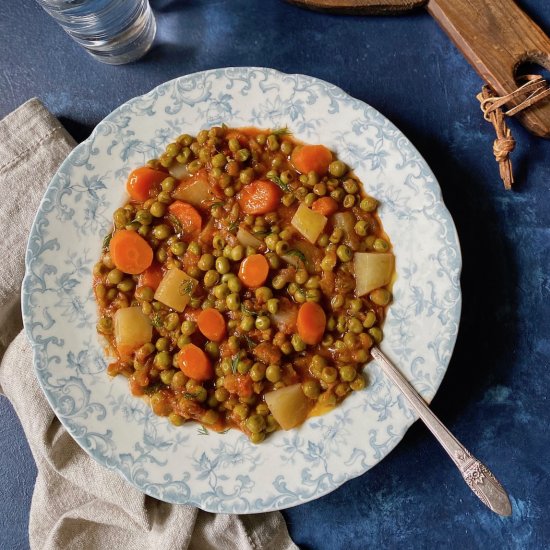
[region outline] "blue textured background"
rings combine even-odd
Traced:
[[[426,13],[421,12],[399,17],[343,17],[307,12],[275,0],[152,0],[159,27],[156,45],[147,57],[131,66],[113,67],[97,64],[77,46],[30,0],[4,0],[0,29],[0,117],[37,95],[79,141],[85,138],[98,121],[124,101],[176,76],[209,68],[239,65],[267,66],[287,72],[301,72],[330,81],[381,111],[406,133],[433,168],[458,229],[463,251],[463,315],[457,348],[432,408],[467,447],[491,467],[512,495],[514,516],[505,520],[492,514],[472,496],[453,466],[425,428],[417,423],[391,455],[369,472],[322,499],[284,512],[292,537],[303,549],[404,548],[548,548],[550,544],[550,453],[548,389],[550,385],[550,162],[550,142],[531,137],[519,125],[511,123],[519,143],[513,158],[518,185],[515,193],[504,192],[491,151],[492,129],[482,119],[475,96],[482,82]],[[0,396],[0,548],[27,548],[28,509],[36,470],[19,424],[7,400]],[[521,5],[550,33],[550,14],[543,0],[521,0]]]

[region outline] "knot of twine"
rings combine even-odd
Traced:
[[[497,136],[493,144],[493,153],[499,165],[500,175],[506,189],[511,189],[514,182],[511,162],[509,155],[514,150],[516,142],[505,122],[505,116],[513,116],[521,111],[546,98],[550,95],[550,90],[545,79],[539,75],[526,75],[519,78],[524,83],[514,91],[504,96],[497,96],[489,86],[484,85],[480,94],[477,95],[484,118],[493,125]],[[517,104],[505,111],[504,106],[512,101]]]

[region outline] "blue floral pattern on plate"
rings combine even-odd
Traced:
[[[324,416],[310,419],[298,429],[274,434],[257,447],[235,429],[219,435],[191,423],[177,429],[153,414],[144,402],[131,396],[124,378],[108,380],[102,343],[95,334],[96,306],[91,289],[92,267],[100,251],[102,236],[110,229],[110,213],[124,201],[124,182],[131,169],[158,155],[175,136],[224,122],[230,126],[288,127],[298,139],[327,144],[355,169],[369,193],[381,200],[380,216],[395,248],[397,277],[393,301],[385,325],[384,351],[396,362],[427,401],[432,399],[447,368],[457,335],[461,304],[460,278],[461,258],[457,235],[450,215],[442,201],[439,186],[426,163],[405,136],[380,113],[328,83],[304,75],[288,75],[266,68],[227,68],[196,73],[162,84],[147,94],[126,102],[100,123],[89,138],[70,154],[50,183],[35,220],[28,245],[23,290],[23,313],[26,331],[32,343],[36,374],[55,413],[81,447],[107,468],[114,469],[143,492],[168,502],[195,505],[210,512],[251,513],[286,508],[320,497],[371,468],[392,450],[416,418],[406,402],[372,362],[367,368],[368,388],[349,397],[341,407]]]

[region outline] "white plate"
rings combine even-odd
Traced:
[[[92,135],[72,152],[51,181],[34,222],[26,256],[27,268],[23,293],[23,312],[26,330],[33,345],[36,374],[53,409],[75,440],[102,465],[117,471],[143,492],[167,502],[192,504],[211,512],[251,513],[286,508],[320,497],[371,468],[389,453],[416,418],[405,401],[373,363],[367,369],[369,384],[365,391],[355,393],[328,415],[311,419],[298,429],[275,433],[257,447],[235,429],[223,434],[206,432],[193,422],[176,429],[164,418],[155,417],[144,402],[131,396],[123,376],[111,381],[105,373],[106,363],[95,329],[97,314],[92,292],[92,268],[100,253],[101,243],[111,224],[111,212],[125,200],[124,182],[129,171],[158,155],[175,136],[225,122],[228,126],[287,127],[301,140],[326,144],[352,166],[370,193],[381,201],[380,215],[395,249],[397,276],[382,347],[428,401],[433,397],[446,370],[457,335],[461,301],[459,281],[461,258],[457,236],[450,214],[444,206],[436,180],[420,154],[394,125],[370,106],[352,98],[331,84],[304,75],[287,75],[265,68],[228,68],[197,73],[170,81],[118,108],[97,126]]]

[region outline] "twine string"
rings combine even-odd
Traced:
[[[550,89],[545,79],[539,75],[526,75],[519,78],[525,82],[512,92],[503,96],[497,96],[487,84],[483,86],[481,93],[477,95],[484,118],[492,124],[495,130],[496,138],[493,143],[493,153],[499,165],[500,175],[506,189],[512,189],[514,181],[510,154],[514,150],[516,142],[512,135],[510,130],[506,123],[505,116],[511,117],[550,96]],[[510,103],[514,105],[506,111],[505,106]]]

